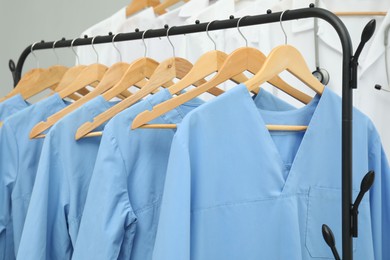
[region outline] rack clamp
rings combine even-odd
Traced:
[[[358,237],[358,216],[359,212],[358,209],[361,202],[366,192],[370,190],[375,178],[375,174],[374,171],[369,171],[364,177],[361,183],[360,187],[360,191],[355,201],[351,206],[351,232],[353,237]],[[322,227],[322,231],[323,237],[325,241],[330,248],[336,260],[339,260],[340,258],[335,245],[335,239],[332,231],[330,227],[325,224]]]
[[[366,192],[370,189],[373,184],[375,178],[375,174],[374,171],[369,171],[365,176],[362,181],[361,184],[360,191],[354,203],[351,208],[351,222],[352,236],[354,237],[358,237],[358,212],[359,206]]]
[[[8,65],[11,72],[14,83],[14,86],[16,86],[18,81],[16,73],[16,66],[15,62],[11,59],[10,58]]]
[[[351,74],[350,85],[351,83],[351,88],[356,89],[357,89],[357,76],[358,64],[359,66],[358,60],[363,49],[366,43],[370,40],[373,35],[375,31],[376,25],[376,21],[377,20],[373,19],[368,22],[363,30],[361,37],[361,40],[355,53],[351,58],[350,64]]]

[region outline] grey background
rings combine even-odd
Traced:
[[[118,0],[114,1],[102,0],[27,0],[23,1],[7,0],[0,0],[0,92],[0,97],[3,96],[12,89],[13,82],[11,74],[8,67],[8,60],[12,58],[16,62],[23,50],[30,44],[37,41],[44,40],[50,41],[65,37],[68,39],[77,37],[86,29],[113,14],[120,9],[130,3],[131,0]],[[36,51],[40,63],[40,67],[44,68],[56,64],[56,59],[54,53],[48,50]],[[69,66],[75,63],[75,59],[74,55],[70,49],[61,48],[57,52],[60,59],[60,64]],[[31,54],[26,61],[23,72],[25,72],[32,68],[36,67],[36,62]]]

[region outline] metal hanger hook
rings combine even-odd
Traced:
[[[144,47],[144,57],[146,57],[147,53],[147,46],[145,40],[145,38],[144,38],[147,31],[151,30],[149,29],[148,29],[144,31],[142,35],[142,40]]]
[[[280,25],[284,35],[285,39],[285,43],[287,46],[287,35],[283,26],[282,19],[283,21],[283,16],[286,11],[290,11],[288,10],[289,9],[285,10],[281,13],[280,18]]]
[[[77,53],[74,49],[74,45],[73,47],[74,42],[79,38],[76,38],[72,40],[71,45],[72,46],[70,46],[73,53],[75,54],[76,58],[76,65],[79,65],[79,57]]]
[[[119,33],[117,34],[115,34],[112,39],[112,42],[113,46],[118,53],[120,58],[120,62],[122,62],[122,55],[120,51],[117,46],[116,46],[114,42],[116,37],[121,34]]]
[[[216,21],[216,20],[209,22],[206,27],[206,33],[208,37],[212,42],[214,45],[214,50],[217,50],[217,46],[215,40],[210,36],[209,31],[209,27],[211,24],[212,23]]]
[[[172,48],[173,52],[173,57],[175,57],[175,48],[169,37],[169,31],[173,28],[174,28],[174,26],[169,28],[168,27],[166,36]]]
[[[91,44],[92,47],[97,57],[97,63],[99,63],[99,55],[94,45],[94,43],[95,39],[99,36],[94,36],[96,37],[93,37]]]
[[[35,53],[34,52],[34,46],[38,43],[40,42],[36,42],[32,44],[31,49],[31,53],[34,57],[36,61],[37,67],[38,68],[40,68],[39,60]]]
[[[55,64],[59,64],[59,57],[55,49],[55,46],[58,41],[54,41],[53,45],[52,49],[53,47],[53,51],[56,57],[56,61],[57,63]]]
[[[242,32],[239,26],[242,19],[247,17],[249,16],[244,16],[240,18],[239,19],[237,23],[237,29],[240,34],[245,41],[246,45],[247,48],[248,46],[248,41],[247,39]]]

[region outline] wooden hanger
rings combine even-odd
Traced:
[[[146,79],[149,79],[153,74],[159,64],[158,62],[150,58],[146,57],[147,51],[147,46],[144,39],[145,35],[148,30],[145,30],[142,35],[142,41],[145,49],[144,53],[144,57],[136,60],[129,65],[126,71],[122,76],[118,82],[109,90],[102,95],[108,101],[124,91],[126,91],[129,87],[133,86],[142,87],[146,85]],[[164,87],[171,86],[173,82],[165,86]],[[120,54],[119,50],[114,46]]]
[[[360,12],[334,12],[334,14],[340,17],[345,16],[386,16],[387,14],[387,12],[377,11],[362,11]]]
[[[138,91],[132,96],[126,99],[94,118],[92,122],[87,122],[82,125],[78,130],[76,134],[76,140],[78,140],[86,135],[113,117],[125,109],[136,103],[143,98],[150,94],[161,86],[163,86],[167,83],[171,82],[175,78],[182,78],[189,72],[192,67],[191,63],[184,59],[175,57],[177,58],[171,58],[160,63],[153,74],[150,79],[145,86]],[[136,73],[138,77],[131,77],[133,81],[139,81],[142,77],[141,73]],[[202,80],[200,84],[206,81]],[[167,85],[170,86],[171,84]]]
[[[95,63],[90,65],[86,66],[72,83],[65,88],[59,92],[59,94],[61,98],[65,98],[74,93],[96,82],[100,82],[108,68],[108,67],[102,64]]]
[[[54,91],[59,92],[66,88],[67,87],[80,75],[84,68],[86,68],[86,65],[77,65],[68,69],[57,86],[54,90]],[[78,95],[84,96],[90,92],[87,88],[83,88],[76,93],[69,96],[72,100],[77,100],[81,97]],[[77,53],[74,49],[73,43],[79,38],[76,38],[72,40],[71,45],[70,47],[76,58],[76,64],[79,64],[79,58]],[[54,50],[55,43],[54,42],[53,49]],[[55,53],[57,57],[58,60],[58,57],[56,53]],[[92,85],[95,84],[94,82]]]
[[[35,125],[30,133],[30,138],[35,138],[39,136],[43,132],[48,129],[68,114],[80,107],[109,89],[119,80],[129,66],[127,63],[119,62],[110,67],[104,75],[102,79],[92,91],[77,101],[69,105],[63,109],[52,115],[48,117],[46,121],[42,121]],[[61,91],[60,94],[61,97]]]
[[[89,86],[95,83],[100,82],[108,68],[108,67],[102,64],[99,64],[99,55],[96,50],[94,46],[94,40],[99,36],[95,36],[92,40],[91,45],[95,53],[97,58],[97,62],[93,64],[89,65],[85,67],[79,67],[81,71],[75,79],[71,83],[66,85],[64,83],[63,88],[59,89],[59,94],[61,98],[65,98],[79,91],[84,91],[88,85]],[[75,53],[78,62],[78,57],[76,52],[74,51],[73,46],[74,41],[78,39],[77,38],[72,41],[71,46],[73,52]],[[74,76],[71,73],[70,76]]]
[[[122,56],[118,48],[114,45],[115,37],[120,34],[116,34],[112,39],[112,43],[114,47],[117,51],[120,57],[120,61],[111,66],[105,73],[102,79],[92,91],[86,95],[76,102],[73,103],[49,117],[46,122],[42,121],[36,125],[35,125],[30,134],[30,138],[40,138],[45,136],[40,134],[52,126],[65,116],[101,94],[113,87],[122,77],[127,70],[130,65],[127,63],[122,62]],[[145,82],[141,82],[136,84],[137,86],[142,87],[147,83]],[[129,91],[130,95],[122,94],[124,96],[123,99],[124,99],[132,94]]]
[[[80,75],[68,86],[64,89],[59,92],[60,98],[65,98],[74,93],[81,90],[90,85],[96,82],[100,82],[103,78],[108,68],[107,66],[98,63],[98,54],[94,46],[94,41],[97,36],[92,39],[91,45],[97,56],[97,63],[90,65],[83,69]],[[127,97],[131,95],[131,92],[125,91],[125,96],[122,95],[118,97]],[[114,67],[114,69],[120,68],[124,65],[119,63],[119,67]],[[109,77],[111,81],[113,77]],[[119,70],[120,74],[123,71]],[[116,76],[118,74],[112,73]]]
[[[202,79],[217,71],[221,68],[223,63],[228,56],[227,54],[217,50],[213,50],[206,53],[201,56],[196,62],[193,67],[187,75],[177,83],[170,87],[168,89],[172,95],[180,93],[183,90],[197,82]],[[242,73],[232,77],[231,80],[237,83],[241,83],[247,80],[247,77]],[[213,88],[208,92],[216,96],[221,95],[224,91],[218,88]]]
[[[277,75],[286,70],[299,79],[318,94],[322,94],[325,88],[320,81],[312,75],[302,55],[295,47],[286,44],[286,45],[279,46],[273,49],[267,59],[260,71],[254,75],[251,79],[244,83],[246,87],[250,90],[257,87],[276,75]],[[270,131],[299,131],[306,130],[308,126],[295,126],[273,125],[271,126],[267,126]]]
[[[214,22],[209,22],[206,28],[206,33],[207,35],[214,45],[214,50],[206,53],[201,56],[196,62],[193,66],[189,73],[182,79],[178,82],[172,86],[168,88],[168,89],[172,95],[178,94],[185,89],[193,84],[215,72],[219,71],[224,61],[227,59],[228,55],[225,53],[216,49],[216,44],[209,34],[209,26]],[[231,80],[236,83],[241,83],[247,80],[247,77],[241,73],[241,74],[234,76]],[[211,94],[216,95],[216,96],[222,94],[224,91],[217,88],[213,88]],[[254,91],[256,94],[258,93]]]
[[[166,60],[159,64],[153,73],[148,82],[145,86],[131,97],[122,101],[118,104],[94,118],[93,122],[87,122],[79,128],[76,134],[76,139],[78,140],[113,117],[120,112],[129,107],[156,90],[161,86],[166,87],[173,85],[172,80],[175,78],[181,79],[192,69],[192,64],[188,61],[182,58],[176,58],[173,44],[169,39],[169,28],[167,31],[167,38],[172,47],[174,57]],[[134,75],[127,74],[123,77],[128,77],[129,80],[138,81],[143,77],[145,77],[145,70],[136,67]],[[202,79],[193,84],[196,86],[203,84],[206,80]],[[110,98],[113,94],[109,94],[106,98]],[[144,62],[149,59],[143,58]]]
[[[34,69],[26,73],[18,83],[16,87],[9,93],[4,97],[0,99],[0,103],[7,99],[18,94],[19,94],[26,100],[35,95],[49,88],[54,89],[60,81],[63,76],[68,68],[64,66],[56,65],[46,69],[39,69],[41,68]]]
[[[68,69],[57,86],[54,90],[55,92],[59,92],[67,88],[71,83],[75,81],[77,77],[81,74],[82,70],[86,68],[86,65],[78,65]],[[90,92],[87,88],[84,88],[76,92],[75,94],[72,94],[68,97],[75,101],[80,99],[79,95],[84,96]],[[96,85],[96,83],[93,83],[92,86]]]
[[[67,67],[59,65],[55,65],[50,67],[46,69],[39,69],[39,61],[36,56],[34,52],[34,47],[38,42],[31,45],[31,53],[35,58],[37,62],[37,69],[34,69],[25,74],[14,89],[4,97],[0,99],[0,103],[1,102],[15,95],[19,94],[26,100],[31,97],[49,88],[54,90],[55,88],[61,80],[63,76],[68,69]],[[58,57],[55,51],[55,45],[57,41],[53,43],[53,50],[58,60]]]
[[[266,59],[265,55],[255,48],[244,47],[236,50],[226,59],[218,73],[210,80],[206,83],[179,96],[173,98],[155,106],[151,111],[145,111],[141,113],[133,120],[132,126],[133,130],[140,127],[145,128],[174,128],[174,126],[166,126],[162,127],[152,126],[145,126],[145,124],[179,106],[197,97],[205,92],[209,89],[224,82],[229,79],[245,71],[248,71],[254,74],[258,72],[264,63]],[[311,101],[311,97],[285,83],[280,77],[277,76],[270,79],[269,83],[289,94],[306,104]]]
[[[266,63],[266,56],[256,49],[247,47],[245,47],[237,50],[230,54],[220,70],[211,80],[201,86],[181,95],[157,105],[150,111],[145,111],[141,113],[133,120],[132,129],[135,129],[140,127],[147,128],[156,128],[159,126],[153,125],[145,125],[145,124],[158,117],[179,106],[200,95],[212,87],[220,84],[233,76],[243,72],[248,71],[258,76],[261,65]],[[303,93],[284,82],[277,74],[273,74],[273,76],[268,78],[263,83],[267,81],[271,84],[306,104],[311,100],[311,97]],[[306,126],[272,126],[272,129],[289,130],[301,130]],[[239,23],[243,17],[238,20],[237,27],[238,31],[245,40],[247,46],[247,41],[239,29]],[[161,128],[174,128],[176,125],[160,125]],[[250,91],[256,89],[259,85],[250,87]],[[282,19],[283,12],[280,19]]]
[[[277,47],[273,49],[264,64],[260,71],[254,75],[251,79],[244,83],[249,90],[253,89],[286,70],[292,74],[299,79],[318,94],[322,94],[325,88],[319,80],[313,76],[306,63],[301,53],[294,47],[290,45],[283,45]]]
[[[162,3],[158,5],[153,8],[155,13],[156,14],[160,15],[166,13],[166,9],[182,1],[187,2],[190,0],[167,0]]]
[[[126,17],[129,17],[140,11],[149,7],[154,7],[159,5],[161,1],[157,0],[133,0],[126,8]]]
[[[160,15],[166,13],[166,9],[182,1],[187,2],[190,0],[167,0],[161,3],[159,0],[133,0],[126,8],[126,17],[129,17],[140,11],[149,7],[153,7],[154,13],[158,15]]]

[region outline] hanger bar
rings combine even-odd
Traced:
[[[270,131],[303,131],[307,130],[307,126],[301,125],[266,125],[267,129]],[[150,129],[176,129],[178,125],[174,124],[147,124],[142,126],[139,128]]]
[[[306,131],[308,127],[303,125],[266,125],[267,129],[270,131]],[[175,129],[177,128],[177,124],[147,124],[140,127],[138,128],[149,129]],[[96,132],[92,132],[84,136],[84,138],[87,137],[93,137],[102,136],[104,132],[98,131]],[[44,135],[42,135],[37,137],[37,138],[44,137]]]
[[[325,9],[317,8],[301,8],[303,9],[290,10],[283,15],[283,19],[284,21],[302,18],[318,17],[328,21],[335,19],[334,14]],[[279,22],[280,18],[281,12],[244,17],[240,23],[240,27],[257,25],[269,23]],[[122,33],[116,36],[114,35],[104,35],[96,37],[94,44],[112,43],[115,36],[114,42],[137,40],[142,40],[143,31],[136,32]],[[201,32],[205,32],[207,27],[208,22],[190,25],[176,26],[170,29],[169,36],[188,34]],[[219,30],[232,28],[236,28],[238,20],[238,18],[230,19],[214,21],[208,28],[209,31]],[[18,61],[14,72],[15,82],[19,82],[24,63],[27,57],[31,52],[31,44],[22,53]],[[165,37],[168,29],[163,28],[157,29],[148,30],[144,37],[145,39],[150,38]],[[52,50],[54,41],[50,42],[42,42],[34,44],[34,51],[48,49]],[[78,38],[73,42],[73,46],[80,46],[91,45],[93,37],[87,38]],[[55,48],[60,48],[71,47],[73,39],[56,42]]]
[[[84,136],[84,138],[89,137],[99,137],[103,135],[103,132],[99,131],[95,132],[88,133],[88,134]],[[37,136],[36,135],[35,139],[42,139],[46,137],[46,134],[41,134]]]
[[[342,146],[342,246],[343,244],[342,257],[343,260],[353,260],[351,211],[352,199],[352,110],[353,106],[352,93],[352,86],[351,79],[356,76],[353,72],[351,61],[352,57],[352,44],[348,30],[338,16],[328,10],[320,8],[314,8],[314,4],[310,4],[310,8],[295,9],[286,11],[283,16],[283,21],[293,20],[305,18],[319,18],[328,22],[336,31],[340,39],[343,54],[342,63]],[[240,27],[244,26],[257,25],[278,22],[280,21],[281,12],[273,13],[267,10],[267,14],[252,16],[247,17],[240,22]],[[190,33],[205,32],[208,23],[190,25],[173,27],[169,32],[170,36]],[[208,31],[232,28],[236,28],[238,19],[232,19],[216,21],[211,24]],[[31,50],[31,46],[28,46],[21,55],[18,61],[14,74],[14,82],[19,82],[24,63]],[[127,33],[118,35],[114,41],[141,40],[143,32],[136,32],[134,33]],[[165,37],[168,30],[164,29],[149,30],[145,38]],[[96,38],[94,44],[111,43],[113,36],[108,35]],[[46,43],[39,43],[34,46],[34,50],[47,49],[52,49],[53,41]],[[75,40],[74,46],[88,45],[91,44],[92,38]],[[57,42],[56,48],[70,47],[71,40]]]
[[[334,12],[334,14],[340,17],[345,16],[386,16],[387,14],[387,12],[377,11],[363,11],[361,12]]]

